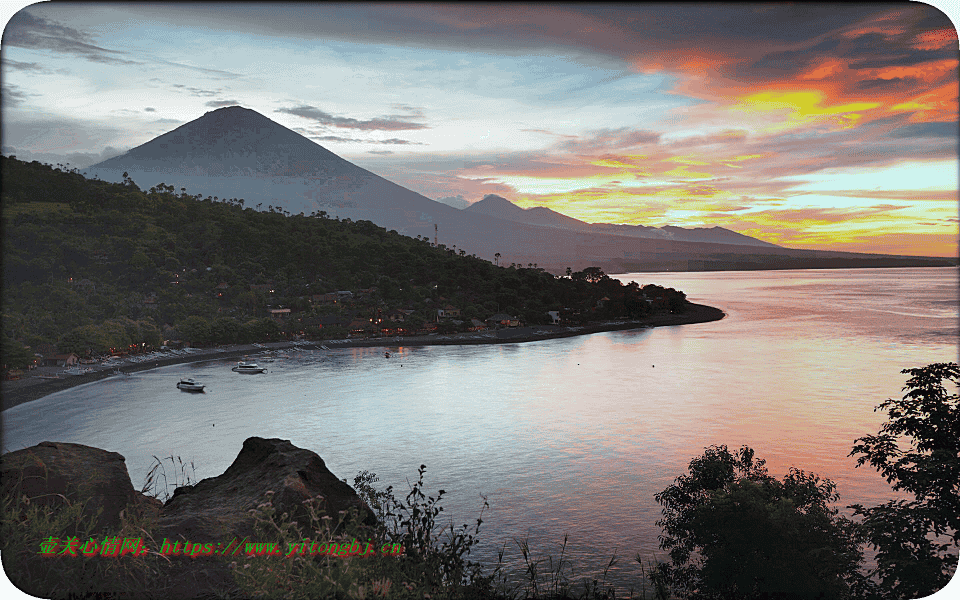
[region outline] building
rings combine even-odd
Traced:
[[[79,357],[73,353],[67,354],[58,354],[44,357],[43,364],[45,366],[68,367],[77,365],[79,362]]]

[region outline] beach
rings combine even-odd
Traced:
[[[40,367],[27,372],[21,379],[2,382],[2,411],[56,392],[110,377],[171,365],[212,360],[239,359],[267,351],[295,348],[322,350],[355,347],[383,347],[388,349],[405,346],[491,344],[516,343],[576,336],[601,332],[703,323],[722,319],[726,314],[718,308],[690,303],[686,312],[679,314],[658,314],[639,320],[608,321],[580,326],[542,325],[452,334],[435,334],[416,336],[336,339],[311,341],[301,340],[184,349],[172,352],[158,352],[132,356],[111,365],[94,364],[80,366],[90,370],[81,374],[68,374],[63,367]]]

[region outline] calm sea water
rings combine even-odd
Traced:
[[[366,468],[402,492],[425,463],[428,488],[448,490],[445,513],[458,525],[476,520],[485,495],[491,506],[484,516],[480,557],[488,561],[505,542],[509,561],[519,557],[514,539],[527,537],[534,552],[557,556],[565,533],[578,575],[596,574],[615,552],[621,559],[611,575],[622,587],[639,586],[639,568],[633,556],[664,557],[658,549],[660,507],[653,499],[709,444],[750,445],[778,477],[793,465],[837,481],[842,503],[877,504],[895,496],[878,474],[847,456],[856,437],[877,432],[885,417],[872,409],[884,399],[902,395],[905,368],[958,360],[958,270],[940,268],[631,274],[616,276],[625,282],[654,283],[683,290],[691,300],[721,308],[729,315],[719,322],[503,345],[413,348],[392,345],[389,361],[378,348],[280,352],[257,357],[271,372],[257,377],[231,373],[232,362],[216,361],[163,368],[77,387],[3,412],[3,450],[15,450],[47,440],[87,444],[124,454],[135,487],[141,484],[155,457],[180,456],[194,478],[214,477],[228,468],[248,436],[279,437],[317,452],[337,476],[349,479]],[[174,388],[180,376],[195,377],[209,386],[206,395],[190,395]],[[165,468],[172,481],[176,470],[168,461]]]

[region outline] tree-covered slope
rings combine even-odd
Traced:
[[[162,339],[190,332],[194,342],[235,342],[297,334],[344,334],[351,319],[388,321],[387,316],[405,309],[409,327],[436,320],[436,309],[451,306],[460,310],[460,320],[485,319],[495,313],[507,313],[527,323],[546,323],[548,310],[563,311],[567,321],[644,315],[653,310],[681,310],[683,294],[655,287],[624,286],[594,268],[559,278],[533,265],[501,267],[453,248],[435,247],[426,239],[409,238],[367,222],[330,219],[325,214],[293,215],[276,210],[261,212],[245,206],[242,199],[203,198],[163,185],[143,191],[132,182],[114,183],[85,179],[82,175],[35,162],[27,164],[12,157],[2,159],[3,261],[3,339],[36,348],[57,345],[60,351],[103,351],[121,344],[156,345]],[[285,319],[270,320],[269,308],[291,308]],[[351,290],[353,297],[332,301],[328,293]]]

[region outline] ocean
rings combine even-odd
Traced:
[[[667,558],[658,546],[660,507],[654,500],[708,445],[751,446],[778,478],[794,466],[837,482],[842,507],[852,503],[877,504],[897,496],[877,473],[848,456],[855,439],[878,431],[886,416],[873,410],[884,399],[901,396],[906,377],[900,370],[958,359],[958,269],[920,268],[686,273],[630,273],[613,277],[680,289],[694,302],[719,307],[728,314],[722,321],[502,345],[363,348],[279,351],[250,357],[270,369],[264,376],[231,373],[232,361],[218,360],[160,368],[69,389],[3,412],[3,451],[15,450],[47,440],[91,445],[124,454],[134,486],[139,488],[156,458],[163,460],[169,481],[217,476],[231,464],[247,436],[279,437],[319,453],[332,473],[351,482],[359,471],[368,470],[403,494],[425,464],[427,490],[446,489],[443,517],[458,525],[474,523],[486,498],[478,557],[488,565],[505,546],[507,564],[519,565],[518,540],[527,540],[534,554],[558,556],[565,536],[575,579],[598,576],[614,553],[620,558],[607,577],[622,589],[641,587],[637,554],[646,561]],[[208,386],[205,395],[184,393],[174,387],[180,377],[193,377]]]

